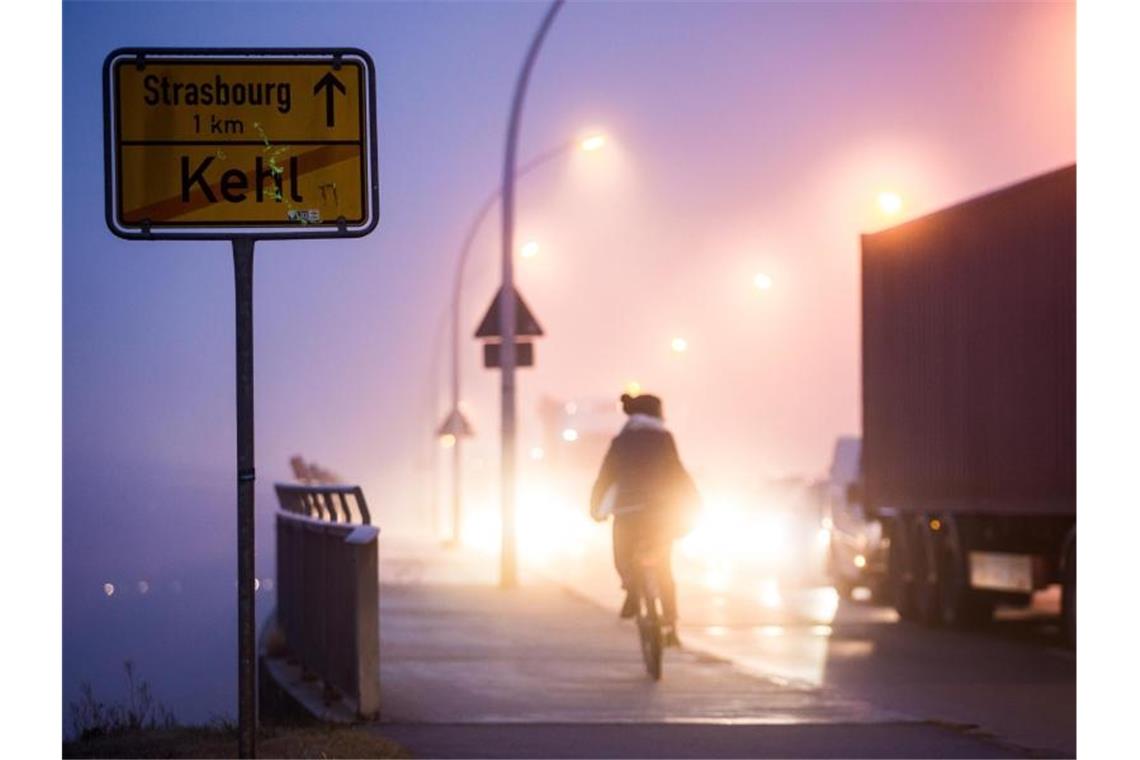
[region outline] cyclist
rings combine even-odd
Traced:
[[[611,442],[591,494],[591,515],[600,522],[613,513],[613,550],[615,566],[626,594],[620,617],[629,618],[637,614],[639,604],[634,577],[634,563],[638,552],[648,552],[656,567],[661,596],[666,646],[680,646],[676,631],[677,608],[675,587],[671,565],[672,541],[688,532],[699,505],[699,497],[692,480],[681,463],[672,434],[664,426],[661,398],[646,394],[635,396],[622,394],[621,405],[628,419],[619,434]]]

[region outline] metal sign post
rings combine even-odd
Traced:
[[[517,567],[514,524],[515,514],[514,372],[517,368],[534,366],[533,344],[528,340],[520,342],[515,339],[541,337],[544,333],[529,307],[515,288],[503,286],[493,300],[475,333],[476,338],[483,339],[484,366],[488,368],[500,368],[503,373],[502,499],[501,563],[500,584],[503,588],[513,588],[517,583]],[[512,275],[509,266],[504,264],[504,281],[509,283]],[[505,358],[508,352],[505,336],[508,332],[511,336],[510,358]],[[513,314],[508,324],[507,309]]]
[[[378,191],[374,65],[366,52],[355,49],[131,49],[114,50],[104,62],[104,144],[106,224],[116,236],[134,240],[229,240],[232,245],[235,285],[238,601],[238,699],[239,757],[256,756],[257,680],[255,593],[255,495],[252,279],[254,246],[257,239],[341,238],[368,235],[378,224]]]
[[[501,240],[502,270],[502,283],[499,295],[500,311],[500,332],[502,339],[501,362],[501,506],[502,512],[500,586],[505,589],[514,588],[518,583],[515,531],[516,481],[516,412],[515,379],[516,360],[515,341],[516,296],[513,281],[514,233],[514,186],[516,174],[516,152],[525,95],[530,75],[545,37],[565,0],[555,0],[548,8],[531,43],[516,81],[508,127],[502,178],[502,236]]]
[[[451,411],[437,430],[435,434],[442,439],[450,435],[450,447],[453,453],[452,500],[452,511],[451,524],[452,532],[449,544],[454,547],[460,546],[462,542],[462,517],[460,505],[460,461],[458,453],[463,440],[474,435],[473,429],[456,402]]]
[[[239,667],[238,671],[239,757],[254,758],[257,719],[256,702],[256,681],[255,552],[255,529],[254,516],[255,490],[252,279],[253,267],[254,239],[237,238],[232,241],[234,266],[236,343],[237,480],[238,608]]]

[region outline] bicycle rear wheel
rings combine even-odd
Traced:
[[[639,635],[643,659],[648,673],[655,681],[660,680],[662,673],[663,637],[660,625],[655,616],[640,616],[638,620]]]
[[[642,571],[640,587],[640,608],[637,620],[641,650],[646,669],[651,678],[656,681],[662,677],[662,664],[664,644],[660,610],[659,594],[652,566],[645,566]]]

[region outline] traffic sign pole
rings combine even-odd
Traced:
[[[254,238],[235,238],[232,243],[233,251],[236,313],[236,376],[238,541],[238,698],[239,758],[252,758],[256,756],[256,732],[257,722],[255,629],[255,541],[254,508],[255,502],[252,290]]]
[[[500,333],[502,338],[501,369],[501,551],[500,586],[505,589],[515,588],[518,584],[515,524],[516,489],[516,408],[515,385],[516,354],[515,337],[516,301],[513,280],[514,234],[514,191],[517,144],[526,89],[532,69],[545,37],[564,0],[555,0],[548,9],[530,45],[516,84],[508,128],[502,183],[502,288],[500,292]]]

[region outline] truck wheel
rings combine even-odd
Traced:
[[[891,540],[888,561],[889,580],[895,608],[900,618],[904,620],[915,620],[917,612],[915,604],[912,541],[905,518],[899,517],[891,521]]]
[[[940,616],[943,624],[948,627],[969,627],[987,621],[992,616],[993,606],[970,587],[967,566],[967,557],[956,522],[952,516],[946,516],[943,520],[943,534],[940,549]]]
[[[835,554],[835,548],[833,546],[829,548],[826,564],[827,564],[826,570],[827,578],[835,589],[840,599],[846,600],[850,598],[853,588],[853,584],[847,580],[839,570],[840,564]]]
[[[930,518],[925,515],[918,515],[912,526],[914,540],[912,552],[915,582],[914,587],[916,614],[918,621],[928,626],[936,626],[940,624],[940,594],[938,550],[940,541],[938,535],[929,528]]]
[[[1063,626],[1068,644],[1075,649],[1077,640],[1077,574],[1076,541],[1074,536],[1066,553],[1062,590],[1062,606]]]

